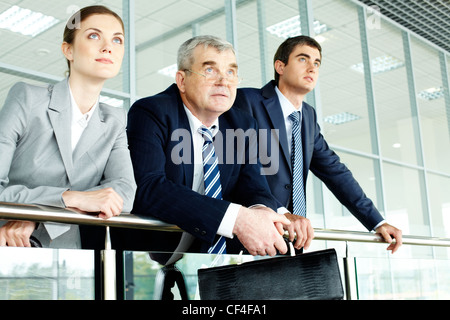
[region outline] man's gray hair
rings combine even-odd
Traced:
[[[197,46],[202,45],[206,48],[211,47],[216,48],[220,52],[231,50],[235,55],[235,51],[232,45],[228,42],[220,38],[214,36],[208,35],[194,37],[188,40],[181,45],[178,51],[178,59],[177,57],[178,70],[185,70],[190,69],[194,62],[193,51]]]

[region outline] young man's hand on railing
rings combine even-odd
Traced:
[[[381,236],[386,242],[390,243],[390,244],[387,249],[392,251],[392,253],[395,253],[399,248],[402,244],[402,231],[399,229],[387,223],[384,223],[384,224],[380,226],[376,229],[376,233],[381,235]]]

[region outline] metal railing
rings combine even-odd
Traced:
[[[104,281],[103,284],[103,295],[106,300],[111,300],[116,299],[115,264],[115,252],[111,247],[109,232],[109,227],[114,227],[173,232],[181,232],[182,230],[176,226],[148,217],[137,216],[127,213],[106,220],[101,218],[72,209],[66,209],[32,205],[28,205],[0,202],[0,220],[19,220],[41,222],[52,222],[70,224],[76,224],[102,226],[106,228],[105,248],[102,252]],[[386,243],[378,234],[369,232],[357,232],[337,230],[318,229],[314,229],[315,240],[343,241],[347,243],[352,242]],[[445,238],[403,235],[403,245],[435,246],[442,247],[450,247],[450,238]],[[347,254],[344,260],[344,280],[348,299],[352,298],[354,277],[352,276],[353,270],[352,264]]]

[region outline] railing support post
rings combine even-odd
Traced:
[[[116,289],[116,254],[115,250],[112,250],[110,235],[110,229],[108,225],[106,228],[105,249],[101,253],[102,260],[103,280],[103,300],[117,300]]]
[[[343,257],[344,271],[345,289],[346,295],[346,299],[349,300],[357,300],[358,298],[357,292],[356,269],[354,257],[350,257],[348,251],[348,242],[346,242],[346,254],[344,258]]]

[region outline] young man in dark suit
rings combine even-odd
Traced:
[[[218,242],[217,238],[226,238],[226,253],[238,253],[244,246],[251,255],[275,255],[278,251],[285,254],[287,247],[282,236],[284,227],[291,224],[287,218],[272,211],[278,207],[264,177],[260,175],[261,166],[255,149],[256,121],[244,112],[230,108],[235,100],[238,78],[235,52],[230,44],[215,37],[202,36],[190,39],[181,46],[178,53],[178,71],[176,75],[176,83],[157,95],[139,100],[130,108],[127,128],[130,151],[138,187],[132,213],[139,215],[150,215],[166,222],[178,225],[185,233],[153,232],[150,246],[152,250],[208,252]],[[219,178],[222,195],[218,198],[206,195],[202,158],[202,147],[206,140],[198,130],[207,128],[214,137],[214,144],[218,160]],[[162,264],[171,263],[163,260]]]
[[[312,38],[305,36],[299,36],[288,39],[281,44],[274,57],[275,80],[270,82],[260,89],[250,88],[239,89],[234,106],[248,112],[257,120],[261,139],[261,134],[266,135],[264,139],[273,144],[261,144],[260,149],[261,154],[269,155],[271,163],[267,164],[262,161],[266,169],[265,176],[273,194],[279,202],[279,212],[293,212],[293,191],[295,187],[303,188],[298,192],[305,197],[306,178],[309,170],[321,179],[343,205],[369,230],[374,230],[390,243],[388,250],[396,251],[401,246],[402,238],[402,231],[386,223],[370,199],[365,194],[347,167],[341,163],[339,158],[328,146],[320,131],[315,110],[304,101],[305,95],[313,90],[317,82],[322,59],[321,46]],[[293,163],[291,157],[294,123],[289,114],[300,112],[300,126],[299,133],[301,141],[302,153],[301,158],[296,158],[295,162],[302,162],[302,172],[297,179],[293,179]],[[301,232],[297,232],[296,248],[308,247],[314,236],[310,221],[305,217],[300,220],[302,225]],[[276,170],[268,170],[275,165]]]

